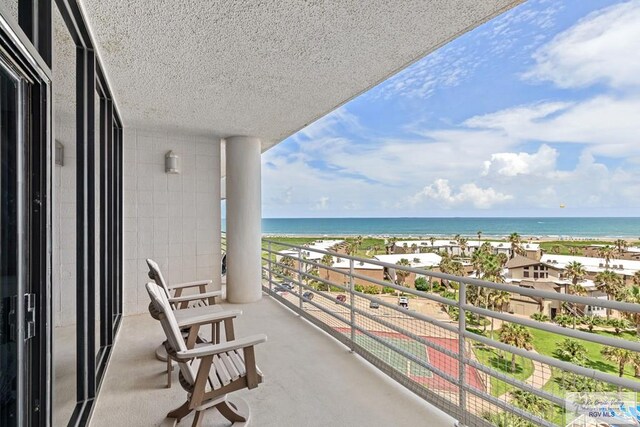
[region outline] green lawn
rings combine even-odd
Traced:
[[[609,245],[613,246],[613,240],[608,241],[606,240],[584,240],[570,241],[562,240],[560,241],[555,241],[541,242],[540,245],[541,249],[543,249],[545,253],[553,253],[552,250],[557,245],[560,249],[560,254],[565,255],[570,255],[570,248],[581,248],[585,246],[592,245]],[[631,242],[631,245],[636,245],[638,242]]]
[[[516,355],[516,367],[515,372],[511,372],[511,353],[504,352],[495,348],[480,346],[474,348],[474,352],[479,362],[496,370],[502,373],[512,376],[517,379],[524,381],[533,374],[533,364],[530,359],[522,358]],[[490,375],[491,389],[491,394],[496,397],[514,389],[514,387]]]
[[[602,371],[610,374],[617,375],[617,366],[615,363],[608,361],[602,356],[601,351],[604,346],[600,344],[582,340],[575,340],[583,344],[587,351],[587,358],[586,367]],[[534,348],[540,353],[548,356],[555,357],[554,353],[557,348],[556,344],[564,339],[556,334],[536,329],[530,329],[533,339]],[[624,332],[619,335],[604,331],[593,332],[595,333],[629,340],[636,340],[636,333]],[[625,370],[625,377],[638,380],[634,376],[634,372],[631,366],[627,366]]]

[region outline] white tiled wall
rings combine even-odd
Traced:
[[[214,289],[219,289],[220,283],[220,144],[219,139],[156,132],[151,130],[126,128],[124,132],[124,290],[124,315],[146,312],[149,300],[143,285],[149,281],[145,258],[152,258],[158,262],[168,282],[173,283],[204,279],[214,279]],[[166,174],[164,166],[165,154],[170,150],[179,156],[180,174]]]
[[[64,145],[64,166],[55,166],[53,173],[54,179],[53,232],[53,317],[55,326],[63,326],[76,323],[76,180],[76,160],[75,123],[72,119],[64,120],[61,116],[57,116],[55,123],[55,138]]]

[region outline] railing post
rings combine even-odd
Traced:
[[[299,297],[299,307],[302,312],[303,309],[303,300],[302,293],[303,295],[302,278],[302,250],[298,248],[298,275]]]
[[[463,387],[466,383],[466,365],[464,361],[466,348],[465,336],[466,328],[466,313],[463,307],[466,303],[466,284],[463,282],[459,282],[459,296],[458,301],[459,317],[458,321],[459,345],[458,359],[459,363],[459,405],[461,412],[460,427],[467,425],[467,411],[466,392]]]
[[[354,260],[350,258],[349,279],[350,306],[350,325],[351,351],[353,352],[355,349],[355,322],[354,299],[354,276],[353,278],[354,270]]]
[[[270,241],[268,243],[268,270],[269,290],[271,296],[272,294],[272,245]]]

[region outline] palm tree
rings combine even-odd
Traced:
[[[580,249],[574,246],[570,246],[569,249],[568,248],[570,254],[576,256],[574,255],[578,255]]]
[[[411,246],[411,252],[415,254],[416,252],[417,254],[418,245],[415,243],[414,242]]]
[[[621,255],[625,252],[629,245],[628,244],[624,239],[618,239],[613,242],[614,247],[616,248],[616,252],[620,255]]]
[[[633,284],[636,285],[640,286],[640,271],[636,271],[634,274],[633,279]]]
[[[521,325],[510,323],[504,323],[500,331],[500,342],[519,348],[530,350],[533,348],[531,342],[533,338],[530,331],[528,329]],[[512,352],[511,369],[512,374],[516,371],[516,354]]]
[[[586,348],[579,341],[572,339],[567,338],[560,342],[556,344],[557,349],[554,351],[555,355],[561,359],[572,363],[578,365],[582,366],[588,355]]]
[[[504,309],[510,303],[511,294],[506,291],[492,290],[489,294],[487,299],[492,310],[502,313]],[[491,339],[493,339],[494,333],[494,319],[492,316],[491,321]]]
[[[594,281],[597,287],[607,294],[609,300],[610,299],[619,300],[624,288],[622,278],[617,274],[610,270],[605,270],[598,273],[596,276]]]
[[[610,260],[612,259],[615,253],[615,249],[607,245],[603,247],[598,250],[598,255],[605,260],[605,268],[607,268],[608,270]]]
[[[482,231],[478,231],[477,234],[478,238],[478,242],[480,242],[481,241]]]
[[[631,362],[632,366],[634,369],[634,375],[636,378],[640,378],[640,353],[635,353],[632,358]]]
[[[410,274],[407,270],[396,269],[396,283],[400,286],[406,286],[405,283],[406,277]],[[402,258],[395,264],[397,265],[410,267],[411,265],[408,259],[404,258]]]
[[[465,252],[468,247],[468,239],[462,237],[458,239],[458,243],[460,247],[461,251],[461,256],[465,257]]]
[[[333,266],[334,262],[334,258],[332,255],[326,254],[325,254],[320,261],[320,263],[324,265],[329,267]],[[326,273],[326,279],[329,280],[330,269],[325,269]]]
[[[429,238],[429,240],[431,244],[431,246],[434,246],[435,240],[436,242],[435,236],[434,238],[433,236]]]
[[[514,258],[516,254],[521,252],[522,251],[521,246],[522,241],[521,240],[521,236],[517,233],[515,232],[510,234],[508,240],[511,244],[511,258]]]
[[[507,255],[503,253],[500,253],[496,255],[496,258],[500,264],[503,269],[509,259]]]
[[[548,414],[552,407],[551,402],[531,393],[521,390],[511,391],[512,403],[516,406],[527,411],[528,412],[539,417],[543,417]]]
[[[567,276],[571,279],[572,284],[569,289],[569,293],[577,294],[581,293],[584,288],[580,286],[582,289],[578,292],[576,292],[579,282],[583,280],[586,275],[586,271],[584,267],[581,263],[576,261],[572,261],[566,265],[565,272]]]
[[[551,252],[555,254],[559,254],[561,252],[561,248],[560,245],[553,245],[551,249]]]
[[[629,288],[626,296],[624,301],[636,304],[640,304],[640,285],[635,285]],[[625,317],[635,324],[637,334],[640,338],[640,313],[635,313],[625,312]]]
[[[281,258],[282,270],[282,274],[285,276],[289,277],[293,277],[294,275],[294,270],[296,266],[296,262],[293,257],[289,256],[285,256]]]
[[[625,367],[627,363],[631,362],[635,355],[632,351],[616,347],[605,346],[601,351],[602,355],[605,359],[618,364],[618,373],[619,377],[623,376]]]

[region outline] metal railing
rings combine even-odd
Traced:
[[[603,361],[572,362],[560,359],[547,350],[566,337],[584,344],[592,352],[607,346],[640,353],[640,342],[612,336],[604,331],[596,333],[565,327],[500,310],[476,297],[483,293],[506,292],[512,297],[521,296],[562,305],[566,303],[604,307],[616,312],[640,313],[640,305],[496,283],[368,259],[264,239],[263,244],[263,291],[337,339],[399,383],[460,421],[464,426],[489,426],[503,418],[501,425],[509,425],[509,416],[525,420],[533,425],[548,426],[565,425],[573,420],[564,420],[565,393],[570,391],[609,390],[640,392],[640,382],[627,375],[620,377]],[[402,276],[426,277],[441,292],[425,292],[385,279],[388,270]],[[501,336],[499,332],[505,324],[522,325],[541,351],[537,351],[528,343],[517,343]],[[338,266],[322,264],[321,259],[326,254],[341,260]],[[409,309],[400,307],[396,300],[401,295],[409,300]],[[491,333],[487,330],[490,321]]]

